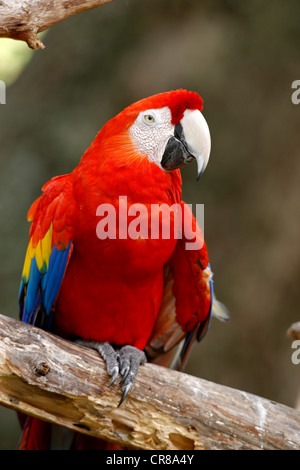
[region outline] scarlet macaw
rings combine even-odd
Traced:
[[[28,218],[31,223],[29,242],[25,260],[19,296],[21,320],[72,340],[81,339],[84,344],[97,350],[104,360],[113,383],[120,373],[122,377],[123,401],[133,384],[139,365],[148,360],[162,365],[180,368],[185,361],[194,340],[203,337],[209,325],[213,304],[220,309],[220,304],[213,300],[212,276],[206,246],[196,220],[191,214],[193,234],[187,234],[182,219],[175,229],[182,234],[181,239],[173,232],[167,240],[160,237],[122,237],[117,225],[115,237],[100,239],[97,235],[97,209],[100,204],[109,204],[118,209],[125,196],[129,208],[137,202],[149,208],[154,204],[178,205],[186,211],[187,207],[181,199],[181,176],[179,168],[196,159],[199,177],[207,165],[210,152],[210,133],[202,112],[202,98],[196,93],[184,90],[178,90],[156,95],[134,103],[105,124],[72,173],[54,178],[44,185],[42,196],[34,202],[29,211]],[[40,448],[46,424],[29,417],[26,422],[20,448]],[[186,250],[186,241],[193,237],[201,242],[196,250]]]

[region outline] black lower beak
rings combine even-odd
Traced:
[[[195,157],[189,152],[186,145],[182,128],[180,124],[175,125],[175,135],[171,137],[168,141],[162,158],[161,163],[162,168],[166,171],[171,171],[182,167],[189,164],[193,161]]]
[[[161,165],[163,169],[167,171],[171,171],[182,167],[192,162],[194,158],[187,150],[180,140],[176,139],[175,137],[171,137],[167,144],[161,161]]]

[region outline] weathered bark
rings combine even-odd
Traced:
[[[45,48],[37,34],[62,21],[75,14],[104,5],[114,0],[67,0],[63,1],[59,0],[0,0],[0,37],[6,37],[27,42],[28,46],[33,49]]]
[[[66,341],[39,329],[0,315],[0,404],[55,423],[132,448],[157,450],[172,449],[300,449],[300,413],[283,405],[243,392],[151,364],[146,364],[140,368],[134,387],[122,406],[118,408],[121,392],[117,384],[107,389],[109,380],[103,362],[95,352]]]

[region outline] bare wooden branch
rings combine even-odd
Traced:
[[[293,339],[300,339],[300,321],[299,321],[292,324],[287,331],[287,335]]]
[[[45,0],[0,0],[0,37],[5,37],[20,40],[27,42],[28,46],[33,49],[45,48],[37,34],[62,21],[75,14],[104,5],[114,0]]]
[[[122,394],[117,383],[108,389],[109,378],[102,361],[96,353],[21,322],[0,315],[0,403],[16,410],[134,449],[149,449],[153,450],[172,449],[300,449],[300,413],[286,406],[240,391],[151,364],[141,365],[133,390],[119,409],[117,405]]]

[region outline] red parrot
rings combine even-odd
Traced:
[[[214,299],[211,273],[206,246],[200,229],[188,206],[181,199],[181,168],[196,159],[199,177],[207,165],[210,152],[210,133],[202,112],[202,99],[197,93],[184,90],[177,90],[152,96],[132,104],[105,124],[72,173],[54,178],[44,185],[42,194],[29,209],[28,219],[31,223],[29,241],[23,270],[19,296],[21,320],[97,350],[106,363],[108,374],[112,376],[112,384],[121,374],[122,402],[132,386],[140,364],[150,361],[170,367],[182,368],[195,339],[201,340],[208,328],[213,308],[222,305]],[[51,446],[50,424],[31,418],[26,418],[19,449],[39,449]],[[162,231],[167,222],[163,216],[158,221],[158,234],[152,236],[153,221],[151,209],[163,206],[169,208],[176,207],[177,212],[169,212],[170,236],[162,237]],[[136,236],[127,236],[132,222],[141,227]],[[186,244],[194,241],[196,248],[188,249]],[[141,216],[137,219],[133,217],[138,211]],[[178,217],[181,208],[182,217]],[[219,316],[226,317],[226,312]]]

